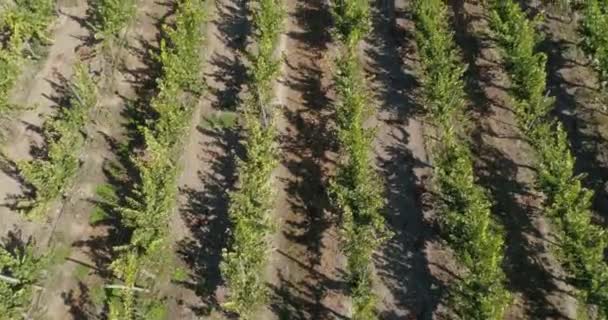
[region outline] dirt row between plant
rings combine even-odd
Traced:
[[[331,22],[328,9],[321,0],[307,1],[285,1],[287,15],[284,34],[281,40],[281,51],[284,57],[277,93],[279,105],[277,125],[279,132],[280,163],[275,172],[275,187],[277,194],[274,213],[278,228],[273,240],[274,249],[271,260],[269,281],[272,293],[272,299],[267,312],[260,316],[267,319],[332,319],[345,317],[348,307],[343,276],[345,261],[340,251],[337,225],[329,206],[326,187],[335,165],[336,153],[336,139],[331,135],[332,113],[330,86],[332,82],[330,52],[332,48],[329,30]]]
[[[337,319],[347,318],[350,306],[345,278],[345,260],[340,249],[338,233],[338,213],[332,210],[326,189],[334,171],[337,147],[333,129],[333,60],[337,49],[330,35],[331,20],[330,10],[326,1],[287,1],[288,13],[286,36],[286,49],[281,90],[287,90],[282,117],[280,122],[282,161],[277,171],[278,181],[278,197],[276,211],[280,228],[275,238],[276,250],[271,260],[274,270],[269,282],[274,294],[265,319]],[[379,296],[380,318],[385,319],[429,319],[438,305],[436,290],[439,281],[431,275],[429,259],[440,266],[445,265],[441,245],[430,237],[429,222],[424,217],[419,197],[429,168],[421,121],[416,112],[418,107],[413,99],[414,80],[411,65],[405,64],[400,50],[401,34],[395,32],[398,23],[407,23],[405,15],[406,1],[397,1],[394,6],[385,1],[376,1],[373,6],[373,32],[361,47],[360,53],[368,74],[373,106],[378,112],[368,125],[377,127],[377,136],[373,145],[378,170],[385,184],[387,199],[387,221],[396,235],[375,256],[378,279],[375,290]]]

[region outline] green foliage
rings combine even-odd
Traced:
[[[458,140],[453,134],[447,133],[442,136],[442,145],[437,152],[435,170],[438,191],[443,201],[443,214],[442,221],[448,232],[449,238],[461,263],[466,267],[467,273],[454,287],[455,291],[452,296],[457,311],[463,319],[502,319],[505,311],[511,301],[509,293],[504,286],[506,278],[502,268],[502,264],[504,253],[504,236],[491,217],[491,210],[492,204],[485,192],[475,181],[473,164],[466,143]]]
[[[62,107],[55,117],[45,123],[44,134],[48,149],[46,157],[18,163],[20,171],[25,180],[34,187],[36,195],[35,200],[27,214],[33,217],[41,217],[49,207],[47,206],[64,192],[76,174],[80,165],[79,154],[84,146],[84,139],[83,128],[88,123],[90,111],[97,103],[96,87],[85,66],[79,64],[75,67],[74,77],[69,85],[69,105]]]
[[[245,146],[248,160],[240,161],[238,166],[239,180],[238,189],[231,194],[229,213],[234,226],[232,232],[233,237],[230,249],[224,251],[221,267],[222,273],[230,290],[229,300],[223,307],[238,313],[242,319],[250,319],[256,308],[266,300],[267,291],[263,275],[269,252],[268,236],[273,230],[273,225],[270,218],[274,196],[270,177],[277,164],[277,155],[275,142],[276,134],[275,130],[272,126],[264,127],[255,112],[245,111],[245,128],[247,135]]]
[[[274,200],[271,176],[277,164],[276,131],[271,103],[272,97],[272,86],[279,70],[279,62],[275,54],[277,42],[283,27],[284,11],[282,2],[278,0],[259,0],[252,4],[257,50],[249,54],[251,65],[249,70],[250,78],[249,84],[251,95],[242,106],[241,110],[246,138],[245,142],[246,158],[240,161],[237,169],[239,178],[238,189],[231,194],[229,212],[233,225],[231,247],[224,250],[221,271],[229,289],[229,297],[224,307],[239,314],[241,319],[251,319],[256,310],[267,298],[267,290],[263,276],[269,253],[268,237],[275,228],[270,219]]]
[[[126,42],[126,32],[129,26],[135,18],[137,1],[135,0],[88,0],[93,20],[91,24],[95,31],[95,39],[101,40],[101,51],[103,54],[105,66],[102,68],[106,76],[102,79],[111,85],[114,74],[120,61],[121,48],[125,46]]]
[[[0,49],[0,72],[3,76],[0,80],[0,114],[10,109],[9,99],[8,94],[15,84],[21,71],[21,66],[23,63],[23,57],[18,53],[13,50]]]
[[[335,63],[336,69],[334,80],[337,94],[336,113],[337,134],[341,148],[341,157],[335,178],[331,181],[329,190],[334,204],[341,214],[341,228],[342,247],[347,259],[347,268],[353,305],[352,318],[361,320],[376,319],[376,308],[377,296],[372,292],[373,276],[372,257],[375,250],[392,235],[387,228],[382,213],[385,200],[381,180],[375,171],[371,153],[371,144],[375,136],[375,129],[366,127],[365,122],[374,115],[374,110],[370,107],[369,94],[365,82],[364,71],[357,54],[357,46],[370,30],[370,4],[366,1],[353,1],[337,1],[331,9],[334,17],[337,37],[345,46]]]
[[[370,8],[369,0],[336,0],[332,5],[331,10],[334,21],[335,31],[338,39],[342,40],[346,44],[348,48],[353,48],[368,34],[371,29]]]
[[[421,57],[423,78],[423,95],[432,120],[437,125],[440,144],[434,151],[435,165],[435,181],[438,195],[441,199],[441,221],[447,232],[449,240],[465,270],[464,276],[453,285],[451,295],[456,313],[463,319],[502,319],[511,300],[510,294],[505,287],[506,278],[502,268],[504,252],[504,235],[493,219],[491,210],[492,205],[485,190],[476,183],[473,164],[467,142],[456,133],[465,117],[463,110],[465,93],[462,77],[465,69],[460,63],[451,31],[448,24],[447,6],[443,0],[420,0],[415,2],[416,38]]]
[[[49,42],[47,30],[55,15],[55,0],[15,0],[14,6],[6,6],[0,14],[0,30],[9,34],[8,47],[18,52],[22,50],[27,42],[32,41],[37,41],[43,43]]]
[[[582,23],[583,43],[583,48],[587,54],[591,56],[593,62],[600,74],[600,78],[604,84],[608,81],[608,2],[601,0],[585,0],[585,8]]]
[[[258,103],[258,108],[263,108],[272,99],[272,84],[279,70],[280,62],[275,56],[275,52],[277,43],[282,30],[282,26],[285,14],[284,9],[280,0],[258,0],[256,5],[252,7],[254,28],[256,33],[255,38],[256,39],[257,51],[248,55],[251,62],[251,68],[247,71],[252,82],[253,93]]]
[[[13,5],[0,6],[0,34],[6,35],[6,47],[0,47],[0,74],[2,77],[0,80],[0,113],[5,113],[11,109],[8,99],[9,92],[13,87],[21,71],[21,67],[25,61],[26,56],[24,52],[26,45],[30,42],[46,43],[50,41],[47,34],[47,30],[54,18],[54,0],[16,0]]]
[[[135,17],[136,11],[136,0],[90,0],[90,5],[93,10],[94,26],[97,32],[96,38],[106,41],[112,41],[117,40],[121,37],[121,33],[125,30]]]
[[[374,114],[369,106],[368,93],[365,86],[362,67],[357,56],[348,51],[336,61],[337,71],[335,77],[336,90],[339,98],[336,107],[336,117],[337,131],[342,151],[342,159],[330,187],[330,192],[337,208],[339,208],[342,216],[341,226],[343,241],[343,249],[347,258],[353,301],[353,319],[375,319],[375,297],[371,289],[373,273],[371,267],[373,253],[390,235],[381,212],[384,206],[382,183],[374,169],[371,158],[370,160],[371,146],[376,130],[364,127],[365,121]]]
[[[167,220],[175,206],[179,169],[176,165],[182,146],[181,142],[186,134],[195,101],[197,96],[191,93],[199,93],[203,86],[200,75],[202,53],[201,48],[202,43],[201,28],[204,21],[204,0],[179,0],[177,8],[174,27],[165,27],[167,38],[162,40],[161,51],[157,58],[162,67],[162,76],[157,80],[158,93],[150,103],[154,115],[137,129],[144,142],[144,149],[142,153],[132,156],[131,161],[139,176],[139,182],[130,192],[130,196],[122,198],[111,188],[103,186],[97,190],[103,204],[112,208],[119,216],[123,225],[132,231],[129,243],[115,248],[119,254],[112,264],[111,268],[118,279],[122,279],[126,288],[134,287],[144,266],[153,270],[158,269],[159,259],[166,247]],[[164,308],[145,299],[138,299],[134,290],[115,289],[108,298],[111,319],[152,319],[162,316]]]
[[[423,77],[422,82],[423,93],[426,108],[430,113],[432,118],[443,127],[447,127],[453,122],[458,121],[456,117],[461,116],[464,106],[464,94],[462,77],[466,69],[460,62],[453,38],[453,32],[449,31],[449,18],[447,14],[447,6],[441,1],[432,0],[428,1],[415,1],[415,14],[417,22],[415,35],[418,46]]]
[[[177,15],[174,27],[165,26],[164,29],[168,38],[161,40],[161,50],[158,60],[162,66],[163,76],[159,81],[159,87],[170,92],[172,91],[166,87],[176,85],[183,90],[190,91],[200,94],[203,88],[203,82],[200,76],[200,70],[202,65],[201,54],[201,44],[203,40],[202,31],[202,27],[205,18],[204,9],[200,1],[184,1],[180,3],[180,14]],[[173,99],[170,95],[168,98]]]
[[[109,302],[108,306],[109,310],[108,320],[138,319],[135,315],[136,308],[135,303],[135,295],[132,290],[118,289],[114,289],[109,296]],[[117,278],[122,279],[125,287],[132,288],[136,286],[140,268],[140,260],[139,253],[133,250],[126,249],[121,256],[112,263],[111,268]]]
[[[521,126],[537,153],[538,185],[545,195],[545,213],[551,220],[557,235],[558,244],[555,249],[564,267],[573,277],[573,283],[579,291],[579,297],[583,303],[596,305],[601,319],[608,318],[608,265],[605,259],[605,251],[608,247],[608,236],[605,230],[591,223],[591,200],[594,193],[582,186],[581,177],[574,175],[575,158],[571,153],[567,135],[562,126],[547,119],[547,114],[552,105],[552,100],[545,97],[545,55],[534,51],[541,38],[535,34],[535,23],[528,20],[520,6],[512,1],[492,2],[492,26],[499,39],[509,65],[508,70],[513,82],[518,119]],[[587,18],[600,13],[598,3],[587,1]],[[600,28],[595,29],[594,23],[602,24],[601,16],[595,21],[585,21],[584,26],[588,32],[601,32]],[[601,37],[606,35],[596,34]]]
[[[184,282],[188,280],[190,276],[189,275],[188,270],[187,270],[179,266],[175,268],[171,277],[172,281],[180,282]]]
[[[575,160],[571,153],[566,133],[561,125],[547,122],[537,126],[533,132],[531,140],[538,154],[539,185],[547,197],[545,212],[555,227],[559,244],[555,249],[566,269],[574,275],[573,284],[581,291],[579,294],[581,301],[598,306],[602,319],[608,317],[608,265],[605,260],[605,251],[608,247],[608,234],[600,227],[592,223],[590,209],[592,205],[593,192],[582,186],[581,177],[573,175]]]
[[[491,27],[497,36],[499,45],[503,52],[503,56],[507,64],[507,68],[511,78],[513,95],[515,100],[514,106],[516,115],[521,127],[526,131],[530,129],[542,119],[552,107],[554,101],[545,96],[546,88],[546,74],[545,67],[547,58],[544,53],[536,51],[536,47],[542,39],[536,29],[541,20],[529,20],[516,2],[510,1],[497,1],[492,1],[490,15]]]
[[[15,248],[8,249],[4,246],[0,246],[0,275],[10,277],[20,281],[17,283],[12,283],[4,280],[0,280],[0,318],[5,319],[17,319],[21,318],[23,313],[29,308],[33,292],[33,285],[39,278],[46,261],[45,257],[39,257],[34,254],[34,249],[32,244],[28,244]]]

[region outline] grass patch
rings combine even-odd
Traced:
[[[234,112],[226,111],[222,112],[218,112],[209,116],[205,117],[202,126],[204,128],[209,128],[214,130],[227,129],[233,128],[236,124],[238,120],[238,114]]]
[[[52,266],[58,265],[64,262],[69,256],[71,252],[71,247],[65,244],[59,244],[53,248],[51,253],[49,257],[49,264]]]
[[[172,280],[175,282],[182,282],[186,281],[189,277],[188,271],[185,268],[177,266],[173,272],[172,276]]]
[[[79,264],[78,264],[74,272],[74,276],[77,277],[75,278],[82,282],[88,276],[89,272],[89,267]]]
[[[107,298],[106,291],[102,284],[98,284],[93,286],[92,286],[90,290],[90,299],[93,305],[97,307],[102,306],[104,305]]]
[[[110,218],[110,215],[102,209],[98,207],[95,207],[89,218],[89,224],[93,226],[97,224]]]

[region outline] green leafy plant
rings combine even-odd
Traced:
[[[46,43],[50,42],[47,29],[53,20],[55,15],[55,0],[15,0],[13,5],[9,5],[5,6],[0,14],[0,30],[8,32],[9,36],[8,42],[9,48],[18,51],[23,50],[28,41],[37,41],[42,43]]]
[[[520,126],[537,153],[538,185],[545,195],[544,211],[551,220],[558,243],[555,247],[561,262],[572,277],[571,283],[578,289],[578,296],[582,303],[596,306],[601,319],[608,318],[608,264],[605,260],[605,253],[608,246],[608,235],[606,231],[591,222],[591,200],[594,192],[583,187],[581,177],[574,175],[575,159],[571,152],[566,133],[560,124],[549,118],[548,112],[552,106],[552,99],[546,98],[545,67],[546,59],[544,54],[536,51],[540,38],[536,33],[535,22],[529,20],[518,4],[510,1],[494,1],[490,3],[492,28],[497,35],[507,63],[507,69],[513,83],[512,93]],[[598,4],[588,0],[587,13],[588,17],[598,13]],[[601,24],[601,17],[596,21],[585,21],[588,32],[595,32],[590,24],[596,23]],[[585,318],[586,311],[582,309],[578,316]],[[597,45],[603,45],[600,38]]]
[[[39,279],[46,262],[46,258],[37,256],[31,243],[9,249],[5,245],[0,245],[0,275],[3,279],[0,279],[0,317],[3,319],[19,319],[26,313],[30,305],[34,289],[34,285]]]
[[[134,18],[136,11],[136,0],[91,0],[90,5],[93,10],[94,26],[97,31],[96,38],[106,41],[118,40],[124,36],[122,35]]]
[[[551,109],[554,101],[545,95],[546,87],[546,74],[545,67],[547,58],[545,54],[536,50],[538,44],[543,38],[535,31],[540,22],[540,17],[534,20],[529,20],[518,4],[512,1],[493,1],[490,16],[491,27],[497,36],[500,47],[503,51],[509,74],[513,83],[512,90],[514,100],[514,107],[518,122],[525,131],[529,130],[543,118]]]
[[[167,220],[174,208],[177,194],[178,158],[196,100],[203,87],[200,77],[202,50],[201,28],[204,21],[204,0],[179,0],[175,16],[175,23],[173,27],[165,27],[167,38],[162,40],[161,51],[157,58],[162,67],[162,76],[157,80],[158,93],[150,102],[153,114],[138,127],[138,132],[144,143],[142,152],[131,157],[131,163],[138,173],[138,182],[127,196],[123,197],[110,187],[104,185],[97,190],[104,207],[113,208],[107,215],[119,217],[122,225],[132,231],[129,242],[121,246],[115,248],[118,254],[111,266],[114,273],[125,284],[111,289],[107,301],[110,312],[109,319],[151,319],[163,316],[163,305],[149,301],[150,294],[137,294],[149,289],[136,288],[137,284],[142,282],[143,269],[158,270],[162,261],[162,253],[167,247],[166,241]],[[154,284],[142,283],[149,286]]]
[[[0,33],[7,36],[4,47],[0,47],[0,73],[3,77],[0,80],[0,113],[5,113],[10,110],[13,109],[9,102],[9,93],[15,84],[21,72],[21,67],[25,62],[27,56],[25,52],[31,42],[35,42],[44,44],[50,42],[48,35],[48,28],[54,19],[55,13],[54,9],[55,5],[54,0],[16,0],[14,4],[8,5],[0,6]],[[35,56],[34,52],[30,49],[29,51],[30,55]]]
[[[374,110],[370,106],[369,93],[366,86],[364,71],[357,54],[357,45],[370,31],[370,5],[368,1],[350,0],[352,1],[337,1],[331,8],[335,22],[335,37],[342,41],[343,47],[335,62],[336,68],[334,79],[337,94],[336,113],[337,136],[340,143],[340,160],[336,175],[331,181],[329,190],[333,201],[341,216],[341,228],[342,247],[347,259],[347,271],[353,305],[352,318],[361,320],[376,319],[376,306],[377,298],[372,289],[374,275],[372,257],[376,249],[392,235],[387,228],[382,213],[385,201],[380,179],[375,171],[371,155],[371,144],[375,136],[375,129],[365,127],[366,120],[374,115]]]
[[[463,75],[465,68],[460,61],[455,47],[454,36],[448,24],[447,6],[443,0],[420,0],[415,2],[416,40],[421,57],[422,89],[425,104],[433,123],[437,126],[438,144],[433,151],[435,162],[435,185],[440,201],[440,220],[445,229],[448,239],[456,254],[460,263],[465,269],[461,278],[452,285],[450,292],[455,311],[463,319],[503,319],[505,311],[511,301],[510,294],[505,286],[506,279],[502,266],[504,254],[504,235],[492,217],[492,204],[485,190],[477,184],[470,152],[467,141],[461,137],[462,123],[466,118],[464,112],[465,98]]]
[[[46,157],[18,163],[20,171],[25,180],[35,188],[35,201],[29,207],[28,215],[35,217],[42,217],[50,204],[65,191],[76,174],[80,166],[79,153],[84,148],[85,137],[83,131],[84,127],[88,122],[91,109],[95,107],[97,100],[96,87],[85,66],[78,64],[75,68],[74,76],[69,85],[69,105],[63,106],[55,117],[45,123],[44,134],[48,149]]]
[[[269,250],[268,238],[274,229],[270,215],[273,205],[273,193],[271,175],[277,164],[276,131],[271,101],[273,92],[272,86],[279,70],[279,61],[276,52],[276,45],[283,27],[284,13],[282,0],[260,0],[252,2],[253,20],[257,50],[250,52],[248,56],[251,62],[248,72],[250,81],[249,85],[251,96],[245,101],[240,110],[246,135],[245,144],[246,158],[240,161],[237,168],[239,179],[237,190],[231,193],[229,212],[233,225],[232,234],[232,242],[229,248],[224,249],[221,271],[229,289],[228,301],[223,305],[226,309],[238,313],[241,319],[251,319],[256,310],[267,298],[267,290],[263,275],[268,258]]]
[[[585,0],[584,14],[581,27],[583,38],[582,44],[585,51],[591,58],[600,75],[601,81],[605,84],[608,80],[608,2],[601,0]]]
[[[125,47],[127,41],[126,37],[126,33],[129,27],[135,18],[137,1],[135,0],[88,0],[92,19],[92,27],[95,31],[94,38],[101,42],[100,49],[103,65],[102,69],[104,73],[104,86],[108,86],[111,90],[115,72],[123,58],[123,52],[121,49]]]

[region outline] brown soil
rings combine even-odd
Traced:
[[[274,249],[271,259],[270,285],[272,292],[272,299],[268,312],[264,315],[264,319],[328,319],[345,318],[348,310],[348,301],[344,294],[343,270],[345,261],[340,252],[336,226],[329,208],[326,188],[335,158],[335,140],[331,133],[331,100],[328,91],[331,80],[331,61],[328,57],[330,36],[328,32],[330,24],[329,11],[322,1],[286,1],[287,17],[280,48],[285,58],[278,87],[278,102],[282,107],[277,124],[280,134],[281,163],[275,172],[275,186],[277,193],[275,212],[278,231],[273,239]]]
[[[374,9],[374,29],[363,48],[366,65],[370,78],[370,88],[374,95],[374,105],[377,109],[377,118],[374,124],[377,130],[374,146],[378,169],[385,184],[385,191],[388,201],[386,209],[387,221],[395,236],[385,244],[376,256],[376,268],[379,278],[376,289],[381,299],[381,306],[380,310],[382,319],[429,319],[437,302],[436,289],[439,280],[431,273],[429,264],[437,253],[430,245],[429,223],[424,217],[420,196],[430,170],[423,129],[424,125],[419,118],[420,109],[415,97],[416,80],[413,75],[412,65],[404,61],[400,46],[403,27],[412,27],[405,19],[407,4],[404,0],[393,3],[379,2]]]

